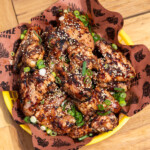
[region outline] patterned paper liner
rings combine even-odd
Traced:
[[[123,108],[122,112],[129,116],[131,116],[143,109],[146,105],[150,103],[150,63],[149,59],[150,57],[150,53],[147,48],[143,45],[126,46],[119,43],[118,38],[118,31],[122,28],[123,24],[123,19],[121,15],[115,12],[111,12],[102,7],[98,1],[99,0],[75,0],[77,1],[69,0],[60,0],[51,6],[40,15],[42,16],[35,17],[31,19],[31,24],[21,24],[15,28],[0,33],[0,64],[1,68],[0,73],[0,86],[1,90],[6,91],[11,91],[17,89],[16,82],[16,76],[12,74],[12,61],[11,52],[16,50],[20,41],[20,35],[26,26],[32,26],[36,25],[40,26],[43,30],[50,24],[55,22],[56,18],[56,11],[61,8],[65,8],[69,7],[74,10],[78,10],[88,14],[93,18],[94,22],[94,31],[100,34],[104,38],[109,41],[117,44],[119,48],[122,52],[132,64],[135,69],[137,74],[136,78],[132,80],[131,84],[131,88],[128,92],[128,98],[129,102],[127,106]],[[59,136],[53,137],[47,136],[44,132],[40,130],[38,126],[34,126],[30,124],[30,128],[32,132],[32,138],[35,149],[41,149],[45,150],[50,149],[56,150],[57,149],[65,149],[71,150],[78,149],[86,144],[91,141],[92,138],[88,138],[80,142],[75,142],[70,138],[66,136]],[[17,103],[14,103],[13,112],[13,118],[19,123],[24,123],[21,112],[17,107]]]

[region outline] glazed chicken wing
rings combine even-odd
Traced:
[[[45,52],[43,46],[39,43],[41,43],[41,37],[40,39],[41,30],[40,28],[35,26],[36,27],[33,27],[29,28],[24,38],[20,44],[20,45],[15,56],[14,62],[14,66],[13,68],[14,72],[16,71],[18,66],[21,60],[21,63],[27,66],[34,68],[36,65],[36,61],[39,59],[43,59],[44,54]]]

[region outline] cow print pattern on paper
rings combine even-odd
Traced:
[[[147,55],[143,54],[143,49],[141,50],[136,53],[135,54],[134,56],[137,62],[139,62],[143,60],[146,56]]]
[[[114,40],[115,36],[115,32],[114,28],[110,27],[108,27],[107,29],[106,27],[106,32],[109,39]]]
[[[146,72],[146,75],[149,76],[150,76],[150,65],[147,64],[144,70],[142,71]]]
[[[105,14],[106,13],[102,13],[102,9],[93,9],[93,12],[96,17],[104,16]]]
[[[35,137],[37,140],[39,146],[46,147],[50,144],[49,143],[46,139],[41,139],[43,138],[37,137],[35,135]]]
[[[114,17],[107,17],[106,21],[107,20],[110,24],[112,24],[116,25],[118,22],[118,17],[112,16]]]
[[[66,141],[62,141],[61,139],[55,138],[54,139],[54,143],[53,141],[52,147],[59,147],[66,146],[70,146],[71,144]]]
[[[148,97],[148,95],[150,99],[150,83],[148,81],[144,83],[143,86],[143,96]]]
[[[3,44],[1,42],[0,44],[0,58],[8,58],[9,56],[9,52],[5,49]]]

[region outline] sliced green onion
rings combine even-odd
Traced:
[[[77,123],[81,123],[83,119],[82,113],[81,113],[77,111],[76,112],[76,116],[75,114],[76,122]]]
[[[62,60],[62,57],[59,57],[60,60]]]
[[[85,123],[83,120],[82,122],[78,123],[76,121],[76,125],[79,127],[83,126]]]
[[[43,125],[39,128],[43,131],[46,131],[47,128]]]
[[[97,105],[99,110],[102,111],[105,109],[103,105],[101,104],[99,104]]]
[[[71,111],[72,110],[75,115],[76,113],[75,105],[72,105],[71,107]]]
[[[108,106],[112,105],[111,104],[111,101],[107,99],[103,102]]]
[[[42,43],[42,39],[41,38],[35,30],[32,31],[36,34],[35,35],[39,38],[39,43]]]
[[[112,111],[108,111],[104,113],[97,112],[98,115],[103,116],[109,115],[111,112]]]
[[[130,77],[131,79],[136,77],[133,76]]]
[[[57,132],[51,131],[53,132],[49,135],[53,136],[56,136],[57,134]]]
[[[30,121],[31,123],[36,124],[37,122],[37,120],[35,116],[31,116]]]
[[[84,21],[83,24],[87,27],[89,23],[86,21]]]
[[[64,62],[69,63],[70,62],[69,58],[66,58],[66,61]]]
[[[64,100],[61,105],[61,107],[63,107],[67,101],[68,100]]]
[[[30,123],[30,117],[28,116],[27,115],[24,119],[24,120],[26,123]]]
[[[30,67],[25,67],[24,70],[24,72],[29,72],[30,71]]]
[[[84,83],[88,82],[86,83],[91,83],[91,79],[89,77],[85,77],[84,82]]]
[[[88,25],[89,31],[91,33],[92,33],[92,29],[90,25]]]
[[[41,69],[47,67],[43,64],[44,65],[40,65],[39,64],[38,69]]]
[[[87,20],[86,16],[82,15],[78,17],[80,18],[79,19],[83,22],[86,22],[86,18]]]
[[[89,133],[90,138],[92,135],[93,137],[93,133]]]
[[[20,39],[23,40],[25,36],[24,34],[21,34]]]
[[[51,134],[52,132],[52,130],[48,128],[46,130],[47,134]]]
[[[72,116],[75,116],[74,112],[72,110],[68,110],[67,113]]]
[[[77,9],[76,11],[75,9],[74,14],[76,17],[80,15],[80,13]]]
[[[15,56],[15,53],[13,52],[11,52],[11,56]]]
[[[64,10],[60,9],[59,8],[59,12],[62,12]]]
[[[45,100],[41,100],[43,101],[39,102],[43,105],[45,102]]]
[[[117,45],[113,43],[112,45],[111,45],[114,50],[117,50],[118,49]]]
[[[87,68],[86,73],[88,76],[92,76],[93,74],[92,70],[88,69]]]
[[[86,61],[83,62],[82,72],[82,76],[85,76],[86,74]]]
[[[122,88],[114,88],[115,91],[124,92],[126,91]]]
[[[56,73],[54,72],[50,73],[55,77],[56,77]]]
[[[42,65],[44,64],[44,60],[40,59],[39,59],[36,64],[37,66]]]
[[[24,30],[23,34],[25,35],[27,32],[27,30]]]
[[[126,93],[122,93],[121,92],[120,97],[125,98],[126,98],[127,94],[126,96]]]
[[[80,141],[84,140],[86,138],[90,136],[86,135],[84,136],[83,136],[77,139]]]
[[[119,103],[121,107],[127,106],[126,105],[126,101],[124,100],[120,100]]]
[[[119,99],[117,100],[121,101],[125,101],[125,98],[119,97]]]
[[[51,62],[52,66],[54,63],[55,62]]]
[[[61,84],[61,79],[59,77],[55,77],[56,81],[56,83]]]
[[[96,33],[93,37],[93,39],[95,43],[100,40],[100,36],[97,34]]]

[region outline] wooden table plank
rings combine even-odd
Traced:
[[[120,13],[125,18],[140,14],[145,12],[150,11],[150,0],[141,0],[143,1],[139,0],[116,0],[118,1],[114,0],[99,0],[104,7],[112,11],[115,11]]]
[[[36,16],[40,14],[43,10],[47,9],[50,5],[57,1],[58,0],[14,0],[13,3],[14,1],[14,5],[16,12],[19,23],[28,22],[29,22],[31,18]]]
[[[8,30],[7,29],[15,27],[18,23],[17,24],[17,19],[15,13],[12,3],[12,1],[10,0],[0,0],[0,32],[4,30]]]
[[[126,32],[130,37],[134,43],[135,44],[145,44],[150,50],[150,13],[149,13],[135,17],[125,20],[124,27],[124,28]]]

